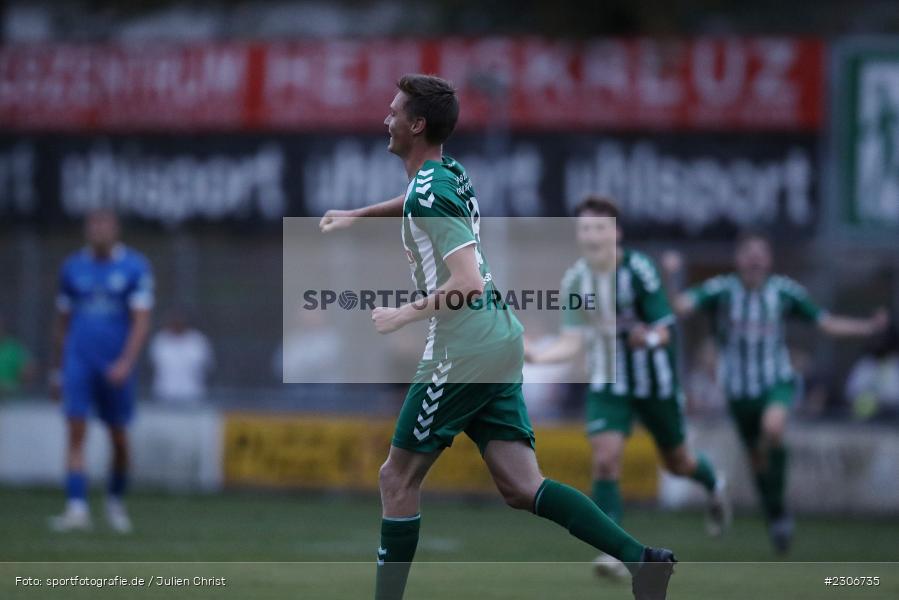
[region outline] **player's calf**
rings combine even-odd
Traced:
[[[533,511],[535,495],[542,482],[542,478],[534,482],[514,481],[496,481],[497,488],[508,506],[517,510],[524,510]]]
[[[494,469],[493,476],[493,481],[507,505],[517,510],[534,511],[534,498],[543,483],[543,477],[539,471],[518,475]]]
[[[484,452],[484,460],[497,488],[507,505],[516,509],[533,511],[535,497],[544,480],[539,468],[533,448],[524,440],[493,440],[488,443]]]

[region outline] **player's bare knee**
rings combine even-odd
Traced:
[[[383,497],[384,495],[393,496],[405,496],[410,490],[414,490],[418,484],[414,478],[408,473],[401,469],[392,461],[389,458],[381,467],[379,471],[379,487]]]
[[[762,434],[764,439],[764,443],[770,447],[782,445],[784,437],[788,415],[786,410],[780,406],[774,405],[766,410],[762,418]]]
[[[614,453],[602,453],[594,455],[592,463],[592,474],[594,479],[599,480],[617,480],[620,475],[620,456]]]
[[[535,492],[530,489],[530,486],[523,485],[519,483],[510,483],[497,486],[504,500],[509,507],[519,510],[532,510]]]
[[[396,489],[399,485],[399,480],[398,471],[394,466],[389,459],[383,463],[379,470],[379,487],[382,494]]]

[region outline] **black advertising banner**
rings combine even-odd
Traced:
[[[128,218],[166,225],[250,221],[277,226],[283,216],[316,216],[331,208],[353,208],[401,194],[407,183],[400,161],[386,150],[385,135],[221,135],[62,136],[56,135],[0,137],[0,216],[3,222],[24,221],[48,224],[77,218],[95,206],[111,206]],[[444,149],[469,169],[484,216],[565,216],[588,193],[604,194],[616,200],[622,208],[623,224],[635,235],[727,237],[742,226],[764,227],[776,235],[808,235],[814,231],[820,214],[817,136],[812,134],[655,134],[650,135],[524,134],[456,135]]]

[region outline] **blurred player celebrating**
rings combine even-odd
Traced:
[[[784,435],[789,409],[795,395],[794,377],[785,340],[785,321],[792,316],[816,325],[819,330],[831,336],[868,336],[883,330],[887,324],[886,312],[880,309],[869,319],[854,319],[826,313],[813,303],[802,286],[787,277],[771,273],[772,255],[770,243],[762,234],[745,232],[737,241],[735,259],[736,272],[711,278],[677,296],[674,302],[677,315],[685,317],[701,310],[712,317],[722,365],[721,372],[730,410],[744,444],[749,452],[757,489],[762,501],[772,543],[778,552],[787,552],[793,538],[794,523],[785,506],[787,454]],[[662,261],[672,280],[683,265],[678,253],[668,252]]]
[[[433,76],[407,75],[398,82],[398,90],[385,121],[390,137],[388,150],[402,158],[410,181],[406,195],[356,211],[329,211],[321,220],[323,232],[349,226],[359,216],[402,216],[402,237],[417,289],[428,292],[425,299],[396,308],[376,308],[371,315],[378,332],[390,333],[414,321],[428,319],[429,327],[425,351],[399,416],[388,458],[379,472],[383,511],[375,599],[401,599],[419,538],[419,502],[421,482],[442,451],[463,431],[475,441],[501,494],[511,507],[534,512],[563,526],[574,536],[627,563],[633,574],[634,597],[641,599],[664,598],[674,561],[671,551],[649,548],[636,541],[577,489],[542,477],[534,451],[534,437],[521,392],[521,371],[523,364],[522,327],[511,310],[449,310],[451,295],[491,302],[494,296],[493,278],[480,246],[478,205],[471,183],[460,163],[442,154],[442,146],[455,126],[459,108],[454,88],[446,81]]]
[[[86,248],[70,256],[61,268],[54,335],[53,362],[56,368],[52,376],[51,393],[56,398],[62,396],[68,431],[66,491],[67,502],[64,514],[51,518],[50,527],[58,532],[91,528],[83,450],[88,416],[94,410],[109,430],[113,450],[106,505],[107,522],[116,531],[124,533],[131,531],[131,523],[123,503],[128,471],[127,427],[134,410],[134,368],[149,331],[151,308],[153,304],[153,279],[148,262],[142,255],[119,242],[119,223],[115,214],[106,210],[98,210],[88,215],[85,222]]]
[[[593,501],[617,523],[623,514],[619,487],[622,453],[634,416],[638,416],[653,437],[669,473],[693,479],[707,490],[709,497],[707,528],[711,535],[720,535],[729,522],[730,510],[722,480],[705,457],[692,453],[685,442],[685,428],[672,328],[674,320],[656,267],[647,255],[620,247],[621,231],[617,224],[618,210],[614,203],[604,198],[588,197],[577,208],[576,238],[583,256],[565,274],[562,284],[563,299],[592,294],[596,300],[595,310],[568,306],[563,313],[563,332],[555,342],[537,352],[527,350],[526,360],[533,363],[554,363],[574,360],[589,348],[588,363],[591,381],[587,398],[587,431],[592,449]],[[595,562],[598,574],[622,576],[623,564],[602,554]]]

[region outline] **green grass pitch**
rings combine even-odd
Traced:
[[[246,493],[183,496],[138,493],[129,500],[136,531],[128,536],[116,535],[102,525],[99,498],[94,501],[95,530],[91,533],[53,534],[46,529],[46,518],[62,507],[59,491],[0,489],[0,513],[3,523],[0,539],[0,599],[86,598],[195,599],[229,598],[327,600],[371,598],[380,511],[375,497]],[[701,514],[662,512],[634,507],[625,514],[625,526],[644,542],[673,548],[681,562],[672,581],[669,599],[862,599],[899,598],[899,521],[894,518],[799,518],[796,546],[785,562],[771,553],[760,518],[740,515],[726,538],[714,541],[704,537]],[[629,585],[596,580],[588,563],[596,553],[551,523],[495,503],[426,497],[423,506],[422,539],[406,597],[410,600],[505,599],[629,599]],[[143,578],[142,587],[49,587],[47,577],[107,577]],[[878,576],[879,586],[825,586],[824,577]],[[225,578],[225,586],[194,585],[193,577]],[[16,585],[15,577],[40,577],[42,586]],[[159,585],[159,577],[181,577],[189,584]]]

